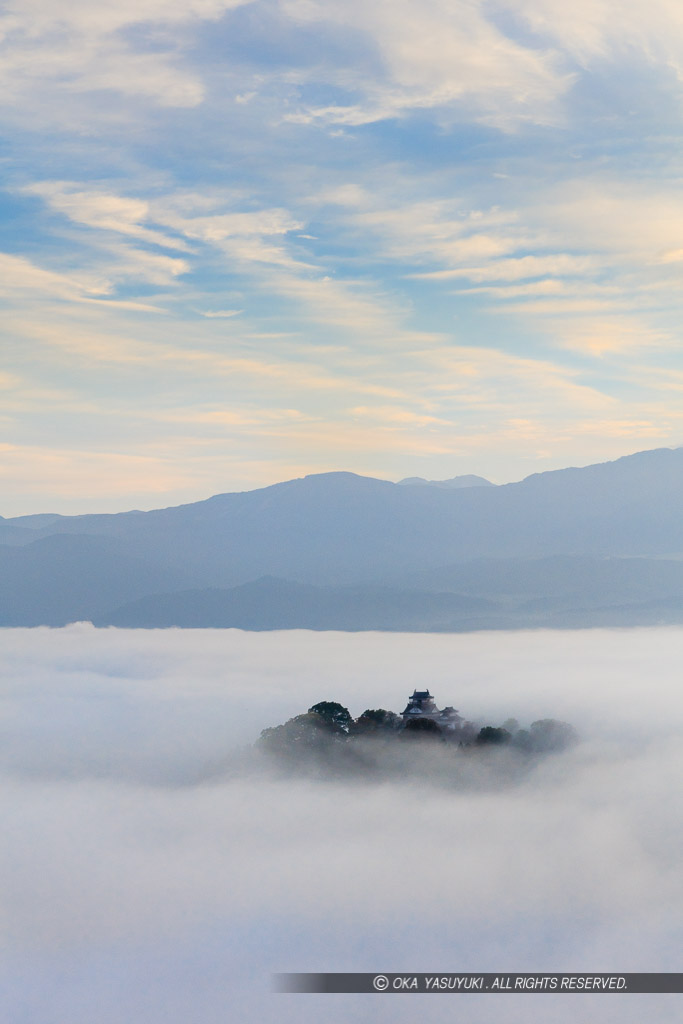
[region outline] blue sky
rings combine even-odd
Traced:
[[[638,449],[683,444],[681,321],[683,202],[680,127],[683,93],[683,9],[672,0],[514,0],[498,3],[452,0],[280,0],[125,0],[115,6],[89,0],[10,0],[0,21],[3,36],[0,277],[3,318],[0,421],[1,513],[98,511],[158,507],[320,471],[343,469],[395,479],[411,475],[441,478],[474,471],[502,483],[540,470],[609,459]]]

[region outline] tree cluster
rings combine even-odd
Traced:
[[[384,709],[367,709],[354,720],[346,707],[334,701],[321,701],[283,724],[262,731],[257,747],[282,762],[298,764],[352,764],[354,756],[370,746],[378,749],[382,740],[384,746],[398,744],[405,749],[416,744],[421,748],[441,746],[467,751],[507,749],[523,755],[545,754],[566,749],[576,741],[576,733],[571,725],[552,719],[537,720],[527,729],[520,728],[516,720],[510,718],[500,727],[463,722],[454,729],[441,728],[432,718],[416,718],[404,723],[400,716]]]

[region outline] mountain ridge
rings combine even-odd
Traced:
[[[559,557],[572,559],[579,607],[590,605],[590,585],[617,597],[622,578],[632,601],[656,601],[660,587],[678,589],[676,564],[661,572],[648,563],[683,558],[683,448],[641,452],[610,462],[533,474],[518,482],[496,486],[457,487],[411,486],[343,471],[311,475],[249,491],[218,494],[201,501],[157,510],[68,516],[46,513],[0,521],[0,624],[36,624],[39,607],[52,625],[72,612],[95,618],[158,592],[236,588],[268,576],[317,587],[388,587],[435,593],[435,582],[423,583],[452,567],[497,559],[501,576],[514,572],[521,580],[513,600],[523,601],[523,577],[539,573],[538,560]],[[490,568],[477,566],[470,596],[498,602],[500,596]],[[644,562],[606,577],[580,559],[637,559]],[[544,584],[526,599],[557,600],[559,563],[545,571]],[[459,569],[445,592],[453,594],[465,570]],[[68,555],[65,548],[59,538],[71,537]]]

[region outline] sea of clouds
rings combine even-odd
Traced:
[[[0,875],[3,950],[0,1001],[13,1024],[213,1024],[226,1022],[452,1021],[679,1021],[683,996],[551,995],[326,996],[277,994],[270,989],[273,971],[592,971],[681,971],[683,700],[680,679],[683,632],[680,628],[442,635],[188,630],[124,631],[79,624],[63,629],[1,630],[0,781],[3,805]],[[349,783],[285,776],[255,765],[250,749],[262,728],[282,722],[320,700],[338,700],[356,716],[369,706],[401,711],[413,688],[430,688],[440,706],[451,703],[467,718],[496,725],[513,716],[524,726],[541,717],[561,718],[577,727],[582,741],[571,751],[543,759],[519,782],[459,790],[425,779]]]

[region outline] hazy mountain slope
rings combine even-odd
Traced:
[[[469,474],[459,476],[452,478],[438,481],[430,480],[420,477],[412,477],[401,479],[398,483],[404,486],[429,486],[448,489],[484,486],[490,487],[495,486],[489,481],[482,477],[475,475]]]
[[[659,555],[680,553],[683,549],[683,449],[659,449],[625,457],[612,462],[576,469],[567,469],[530,476],[520,483],[497,489],[492,494],[504,492],[499,525],[501,546],[509,543],[509,554],[525,555],[558,553],[620,555]]]
[[[430,568],[478,557],[539,557],[552,554],[661,555],[683,552],[683,450],[662,449],[591,467],[540,474],[513,485],[456,489],[405,486],[344,473],[321,474],[250,492],[216,496],[203,502],[156,511],[53,519],[47,526],[29,531],[31,536],[70,532],[93,533],[121,538],[129,555],[183,570],[199,585],[230,586],[269,574],[315,583],[371,582],[399,572]]]
[[[194,590],[150,596],[130,603],[97,620],[98,624],[125,627],[234,627],[253,630],[304,628],[309,629],[372,630],[475,629],[497,609],[490,601],[456,595],[398,591],[379,587],[319,587],[266,577],[251,583],[230,589]]]
[[[531,615],[673,599],[682,592],[678,564],[610,563],[604,556],[661,556],[683,553],[683,449],[661,449],[600,465],[535,475],[519,483],[495,487],[448,488],[400,485],[346,473],[320,474],[245,493],[219,495],[202,502],[155,511],[73,517],[42,515],[0,521],[0,574],[0,623],[59,622],[99,615],[142,596],[182,589],[229,588],[267,576],[325,586],[401,583],[403,589],[450,592],[484,598]],[[367,598],[367,615],[388,611],[386,594],[378,604]],[[545,564],[542,560],[559,556],[566,559]]]
[[[20,545],[33,542],[36,538],[36,534],[29,529],[22,526],[18,519],[6,519],[0,516],[0,544],[5,545]]]
[[[128,556],[122,543],[113,539],[78,535],[47,537],[23,547],[0,547],[0,626],[64,625],[68,622],[92,618],[117,605],[156,590],[175,588],[188,584],[177,572]]]
[[[643,601],[602,603],[592,595],[588,606],[584,603],[585,594],[529,601],[507,599],[498,603],[469,595],[396,590],[378,587],[319,587],[266,577],[252,583],[229,589],[208,588],[147,596],[95,618],[96,625],[113,625],[126,628],[225,628],[230,627],[251,630],[291,629],[336,630],[466,631],[483,629],[546,628],[582,628],[598,626],[624,626],[676,623],[683,621],[683,594]]]
[[[683,561],[630,558],[621,559],[558,555],[540,559],[480,559],[404,575],[391,582],[406,589],[467,594],[505,602],[527,602],[540,601],[568,606],[578,601],[585,606],[597,606],[657,600],[667,597],[683,597]]]
[[[204,585],[223,586],[244,582],[269,574],[318,583],[369,581],[396,569],[438,565],[442,561],[444,544],[451,561],[458,557],[462,547],[453,529],[454,497],[467,491],[450,492],[432,488],[412,488],[345,473],[331,473],[295,480],[256,491],[216,496],[203,502],[145,513],[65,517],[45,528],[43,534],[73,532],[106,535],[125,540],[129,554],[181,569]]]

